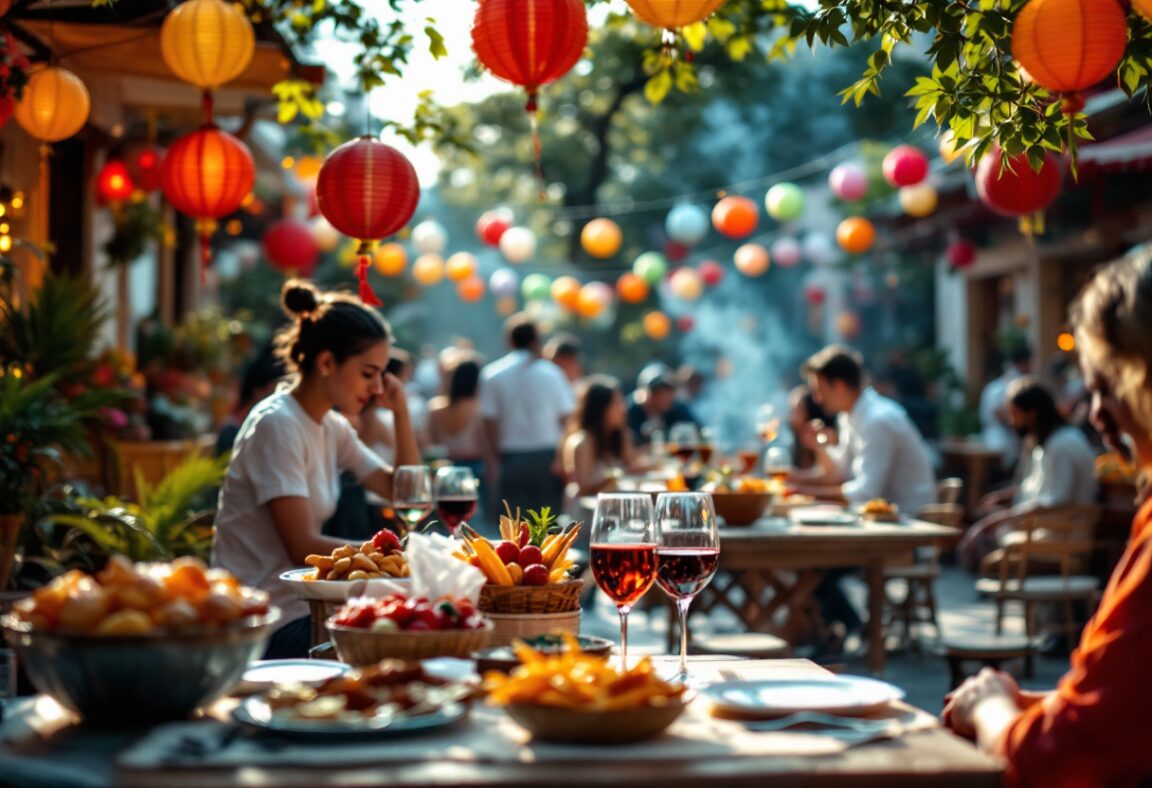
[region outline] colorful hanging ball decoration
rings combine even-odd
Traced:
[[[805,206],[805,197],[803,191],[793,183],[778,183],[769,189],[765,198],[765,204],[769,215],[776,221],[785,222],[797,219],[804,214]]]
[[[679,262],[687,258],[690,252],[690,248],[673,240],[669,239],[664,243],[663,252],[665,259],[672,262]]]
[[[513,225],[514,217],[510,209],[504,208],[497,208],[483,213],[479,218],[476,224],[476,234],[487,246],[498,247],[500,240],[504,233]]]
[[[1073,94],[1091,87],[1113,74],[1127,47],[1128,35],[1126,12],[1116,0],[1030,0],[1018,13],[1013,25],[1011,47],[1013,56],[1034,82],[1052,92]],[[1077,97],[1065,102],[1065,111],[1077,111],[1084,105]]]
[[[1152,0],[1133,0],[1132,5],[1137,12],[1146,19],[1152,20]]]
[[[610,258],[617,254],[622,244],[622,232],[618,224],[611,219],[603,218],[597,218],[589,222],[582,228],[580,238],[582,247],[589,256],[599,259],[605,259]]]
[[[1046,153],[1039,172],[1033,170],[1024,154],[1009,158],[1001,170],[1002,155],[999,146],[994,146],[977,164],[975,177],[978,196],[989,208],[1001,215],[1015,217],[1029,217],[1042,211],[1058,198],[1061,187],[1062,173],[1060,163],[1052,153]]]
[[[274,267],[281,271],[289,274],[310,277],[314,271],[320,252],[313,238],[309,226],[297,220],[291,219],[283,219],[270,225],[263,237],[263,245],[265,253]]]
[[[540,301],[550,298],[551,294],[551,281],[549,277],[543,274],[533,273],[525,277],[521,286],[521,294],[526,301]]]
[[[318,216],[310,223],[310,229],[313,239],[320,250],[325,253],[330,252],[336,249],[340,242],[341,237],[339,232],[335,229],[327,219],[322,216]]]
[[[243,73],[251,61],[255,51],[255,34],[242,5],[221,0],[186,0],[175,7],[165,18],[160,31],[161,54],[165,62],[178,78],[204,90],[213,90],[231,81]]]
[[[148,144],[133,150],[126,160],[128,170],[131,175],[136,187],[146,193],[151,193],[161,188],[162,182],[162,167],[166,149],[156,145]]]
[[[660,311],[651,311],[644,315],[642,323],[644,332],[651,340],[660,341],[665,339],[670,335],[672,326],[671,321],[667,315]]]
[[[500,250],[507,261],[513,264],[520,264],[528,261],[534,256],[536,249],[536,236],[528,227],[510,227],[502,236],[499,243]]]
[[[723,4],[724,0],[626,0],[633,13],[641,20],[654,27],[671,30],[690,25],[704,20]]]
[[[402,153],[373,137],[363,136],[342,144],[328,155],[318,174],[316,186],[317,204],[320,211],[337,230],[359,241],[359,265],[357,271],[360,298],[364,304],[371,306],[382,305],[368,284],[367,271],[371,267],[370,242],[390,236],[407,224],[415,212],[419,198],[419,184],[414,167]]]
[[[571,276],[560,276],[553,280],[550,290],[553,300],[561,307],[570,311],[575,311],[578,307],[581,284],[578,280]]]
[[[702,281],[707,287],[712,288],[717,287],[723,281],[725,273],[722,265],[714,260],[704,260],[698,267],[698,272]]]
[[[838,247],[823,233],[814,232],[806,235],[802,243],[803,256],[815,267],[825,267],[835,264],[840,256]]]
[[[824,304],[827,296],[826,290],[821,284],[811,283],[804,286],[804,297],[806,302],[812,307],[818,307]]]
[[[21,100],[16,104],[15,115],[17,123],[31,136],[44,142],[52,143],[71,137],[81,130],[88,120],[90,109],[90,96],[84,83],[72,72],[59,67],[49,66],[33,70],[28,76]]]
[[[737,249],[734,255],[734,263],[736,267],[745,277],[758,277],[764,274],[770,267],[770,255],[768,250],[760,244],[751,243],[743,245]]]
[[[976,246],[969,241],[961,240],[950,242],[946,250],[946,256],[951,266],[956,269],[964,269],[969,267],[975,263],[978,256],[978,250]]]
[[[95,186],[97,201],[102,204],[120,205],[131,196],[135,188],[133,180],[126,164],[122,159],[116,158],[107,161],[97,175]]]
[[[803,257],[803,250],[799,242],[788,236],[777,239],[771,246],[770,253],[771,260],[777,265],[784,268],[792,268],[799,264]]]
[[[867,174],[858,164],[847,162],[834,167],[829,176],[829,188],[838,199],[849,202],[860,200],[867,195],[869,184]]]
[[[622,301],[632,304],[640,303],[646,300],[649,294],[649,287],[647,281],[638,274],[631,272],[626,272],[619,277],[616,286],[617,293]]]
[[[217,220],[237,210],[253,188],[255,181],[255,165],[248,147],[234,136],[209,123],[178,139],[170,147],[163,162],[162,187],[165,198],[179,211],[197,220],[197,227],[201,242],[201,263],[206,266],[210,260],[209,242]]]
[[[488,282],[488,286],[494,297],[501,299],[511,297],[515,297],[520,290],[520,282],[517,273],[509,268],[499,268],[490,275]]]
[[[416,251],[422,254],[428,254],[441,255],[447,247],[448,237],[444,227],[434,220],[424,220],[416,225],[412,230],[411,241]]]
[[[700,298],[703,292],[704,284],[698,272],[690,267],[682,267],[673,272],[669,280],[669,287],[675,296],[686,301],[694,301]]]
[[[676,318],[676,328],[682,333],[689,333],[695,328],[696,322],[694,318],[690,315],[684,315]]]
[[[748,237],[756,230],[758,223],[758,209],[755,202],[749,198],[742,196],[735,195],[724,197],[714,207],[712,213],[712,222],[717,231],[728,238],[739,239]]]
[[[581,317],[590,320],[594,320],[599,317],[611,306],[614,296],[612,288],[603,282],[593,282],[586,283],[581,289],[578,298],[577,310]]]
[[[524,88],[528,95],[527,112],[535,113],[538,88],[564,76],[579,60],[587,43],[588,27],[584,0],[486,0],[478,5],[472,28],[472,44],[479,62],[497,77]]]
[[[841,248],[851,254],[861,254],[871,250],[875,240],[875,227],[868,219],[861,217],[849,217],[839,224],[836,235],[837,241]]]
[[[949,129],[942,134],[940,138],[938,150],[941,158],[946,165],[950,164],[963,157],[963,151],[957,145],[957,141],[954,132]]]
[[[383,276],[392,277],[398,276],[406,270],[408,261],[407,251],[402,244],[392,242],[381,244],[377,249],[374,256],[374,265],[377,272]]]
[[[665,229],[670,239],[687,247],[693,247],[699,243],[707,236],[709,229],[709,220],[706,212],[696,205],[688,204],[680,204],[670,210],[665,219]]]
[[[667,273],[667,261],[665,257],[657,252],[648,251],[643,253],[637,257],[633,264],[633,273],[642,278],[647,285],[652,286],[659,284]]]
[[[463,301],[467,303],[473,303],[479,301],[484,297],[486,290],[485,284],[483,279],[477,275],[473,274],[457,282],[456,286],[458,297]]]
[[[477,267],[477,262],[475,256],[467,252],[457,252],[452,255],[446,260],[445,267],[445,272],[448,279],[454,282],[460,282],[471,277],[475,274]]]
[[[916,218],[923,218],[929,216],[935,212],[939,202],[938,193],[929,182],[925,181],[915,185],[901,188],[898,192],[898,200],[905,213]]]
[[[847,310],[837,315],[835,323],[837,331],[844,340],[853,341],[859,337],[861,330],[861,322],[859,317],[855,311]]]
[[[413,264],[412,271],[413,278],[421,285],[428,287],[438,284],[445,278],[444,261],[439,255],[427,253],[418,257]]]
[[[885,180],[892,186],[897,188],[915,185],[924,180],[928,173],[928,160],[924,153],[914,146],[910,145],[899,145],[892,149],[884,158],[882,164],[882,170]]]

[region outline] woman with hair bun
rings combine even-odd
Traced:
[[[244,584],[265,589],[282,611],[284,624],[271,638],[264,658],[304,657],[311,644],[308,608],[278,577],[283,572],[303,565],[306,555],[329,553],[345,541],[321,535],[321,525],[336,510],[340,472],[347,469],[368,489],[387,499],[392,495],[392,469],[364,445],[343,413],[356,414],[371,402],[395,413],[397,465],[420,462],[401,382],[386,372],[393,337],[384,317],[349,294],[322,293],[305,280],[289,280],[282,290],[282,306],[293,322],[276,336],[276,351],[295,380],[256,405],[242,423],[220,495],[212,555],[213,564],[233,572]]]

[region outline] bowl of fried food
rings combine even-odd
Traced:
[[[862,519],[875,522],[899,522],[900,518],[898,507],[894,504],[882,498],[878,498],[867,501],[859,507],[859,513]]]
[[[764,514],[772,500],[773,496],[768,486],[769,481],[752,477],[741,477],[729,483],[722,482],[706,487],[706,491],[711,492],[716,513],[729,526],[745,526],[753,524]]]
[[[124,725],[179,719],[223,695],[235,685],[250,662],[261,655],[280,612],[269,606],[266,592],[244,587],[226,570],[208,569],[197,559],[181,558],[169,563],[134,563],[117,555],[93,576],[74,569],[14,605],[13,612],[0,619],[0,625],[34,686],[90,723]]]
[[[662,733],[681,715],[694,695],[682,684],[667,682],[657,676],[647,657],[626,671],[617,671],[605,657],[581,652],[575,638],[568,636],[569,645],[563,653],[541,653],[521,643],[515,647],[522,664],[509,674],[490,672],[484,675],[484,686],[490,703],[501,706],[511,719],[539,740],[580,744],[624,744],[652,738]]]

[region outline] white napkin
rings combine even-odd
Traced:
[[[378,598],[397,593],[434,600],[445,596],[468,599],[475,605],[478,600],[480,589],[486,582],[486,577],[480,570],[456,558],[453,553],[460,549],[459,542],[452,538],[437,534],[412,533],[408,537],[405,555],[410,571],[410,583],[397,583],[386,580],[375,580],[367,584],[360,595],[368,597]]]

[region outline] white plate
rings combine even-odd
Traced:
[[[242,700],[233,712],[233,717],[241,723],[286,737],[302,739],[344,739],[356,737],[406,735],[450,725],[466,717],[469,710],[467,704],[456,702],[449,703],[430,713],[411,716],[401,715],[389,717],[350,721],[328,720],[305,720],[273,716],[267,702],[262,697],[250,697]]]
[[[704,689],[704,693],[718,710],[742,716],[776,717],[803,711],[810,711],[851,716],[868,714],[904,697],[903,690],[888,683],[865,677],[847,676],[830,676],[808,678],[723,682],[714,684]]]
[[[305,599],[332,602],[344,602],[354,591],[360,593],[370,585],[393,583],[403,586],[410,584],[410,578],[385,578],[369,580],[341,581],[326,581],[304,579],[315,572],[314,568],[307,567],[286,571],[280,575],[280,580],[288,584],[298,596]]]
[[[252,663],[242,676],[242,681],[255,684],[318,683],[335,676],[341,675],[351,670],[351,666],[337,661],[317,659],[280,659],[278,660],[262,660]]]
[[[855,514],[836,507],[809,507],[793,509],[789,514],[790,519],[797,524],[806,525],[855,525],[859,523],[859,517]]]

